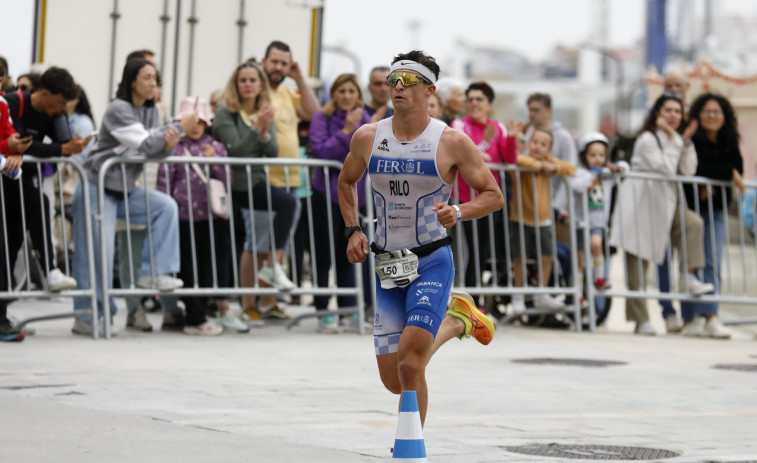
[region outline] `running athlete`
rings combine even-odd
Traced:
[[[376,241],[370,245],[375,254],[377,275],[377,304],[374,325],[374,343],[381,380],[388,390],[397,395],[406,390],[416,390],[422,424],[425,420],[428,398],[424,369],[434,352],[450,338],[472,336],[485,345],[492,339],[494,329],[490,320],[476,308],[471,297],[463,292],[450,295],[454,274],[452,253],[446,231],[460,220],[471,220],[483,217],[503,207],[503,196],[491,172],[484,163],[478,150],[468,136],[428,116],[428,100],[435,91],[439,68],[434,58],[416,50],[395,57],[387,79],[395,112],[393,117],[362,126],[354,135],[338,183],[339,202],[346,226],[345,237],[349,240],[347,252],[350,263],[363,262],[369,253],[369,243],[358,223],[356,184],[367,168],[372,182],[377,220]],[[479,193],[471,202],[453,206],[447,204],[457,172]]]

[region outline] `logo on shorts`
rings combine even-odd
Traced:
[[[429,326],[433,326],[433,321],[430,316],[424,315],[425,316],[417,315],[410,315],[412,316],[408,317],[407,322],[415,322],[425,324]]]
[[[388,141],[387,139],[383,139],[377,149],[380,150],[388,152],[390,151],[388,147]]]
[[[377,312],[375,315],[374,323],[375,325],[379,325],[379,315]]]
[[[418,301],[419,304],[429,305],[430,306],[432,305],[428,296],[422,296]]]

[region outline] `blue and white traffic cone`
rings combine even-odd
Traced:
[[[427,463],[427,459],[426,455],[416,391],[403,391],[399,416],[398,427],[393,452],[393,460],[400,460],[407,463]]]

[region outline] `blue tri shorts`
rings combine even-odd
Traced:
[[[446,312],[455,273],[451,247],[447,245],[436,250],[427,256],[419,258],[418,272],[420,276],[408,286],[389,289],[382,289],[376,274],[376,306],[374,324],[374,343],[376,355],[383,355],[397,352],[401,334],[406,326],[417,326],[430,332],[435,338]]]

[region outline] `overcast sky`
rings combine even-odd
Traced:
[[[588,40],[600,16],[597,11],[601,0],[384,0],[377,2],[362,0],[326,0],[325,5],[323,45],[342,46],[359,56],[362,74],[367,74],[371,67],[381,64],[388,64],[394,55],[417,47],[434,56],[442,63],[451,58],[456,40],[461,39],[474,45],[510,48],[522,53],[532,61],[542,60],[556,44],[572,46]],[[645,24],[646,0],[608,0],[608,47],[629,47],[634,45],[644,36]],[[353,70],[351,61],[333,52],[323,52],[322,76],[334,78],[340,71]],[[725,13],[754,14],[757,10],[757,0],[714,0],[715,8]],[[669,11],[675,11],[679,6],[695,8],[698,16],[702,14],[704,0],[669,0]],[[408,24],[418,20],[421,25],[417,33]],[[367,81],[367,75],[360,75],[362,82]]]

